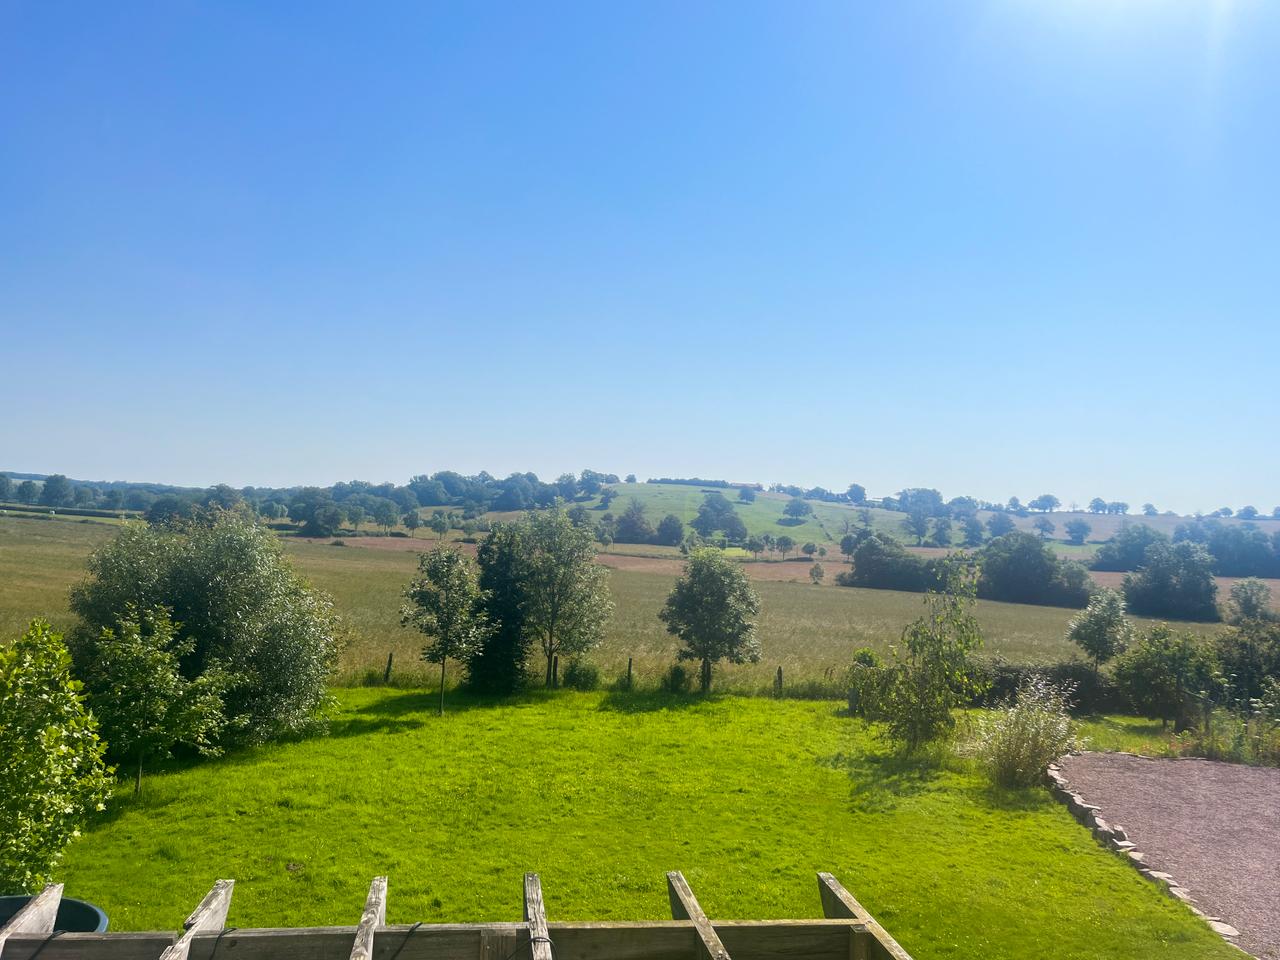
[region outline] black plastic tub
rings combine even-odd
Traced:
[[[83,901],[64,897],[60,902],[55,921],[55,929],[70,932],[106,932],[108,925],[108,916],[93,904]],[[0,896],[0,928],[32,898],[27,895]]]

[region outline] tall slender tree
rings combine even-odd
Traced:
[[[439,715],[443,716],[447,660],[451,658],[466,663],[483,638],[486,620],[481,604],[482,598],[472,566],[455,552],[442,545],[419,557],[419,576],[410,582],[404,593],[407,602],[402,611],[402,625],[416,627],[432,641],[422,651],[422,660],[440,664],[440,686]]]

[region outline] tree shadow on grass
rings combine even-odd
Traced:
[[[598,709],[604,711],[634,714],[657,712],[665,710],[683,710],[715,702],[719,699],[717,694],[704,695],[691,693],[675,693],[660,691],[644,690],[646,691],[611,691],[603,698]]]
[[[373,702],[355,709],[351,712],[361,716],[391,718],[402,717],[414,714],[436,714],[439,708],[439,688],[400,689],[388,688],[388,695],[379,698]],[[507,697],[482,695],[463,690],[446,691],[444,710],[445,714],[540,703],[555,695],[555,691],[547,691],[535,689],[520,692]]]
[[[863,753],[839,754],[822,759],[824,764],[846,772],[851,781],[850,796],[851,809],[861,813],[893,811],[901,800],[915,796],[934,788],[946,770],[946,759],[940,750],[927,750],[912,754],[888,749],[881,749]]]

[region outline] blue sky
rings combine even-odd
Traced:
[[[564,4],[0,3],[0,310],[7,415],[0,419],[0,468],[180,483],[284,484],[393,479],[438,469],[696,475],[841,487],[857,479],[877,495],[915,484],[997,499],[1054,492],[1067,502],[1101,496],[1186,510],[1280,503],[1276,371],[1280,358],[1280,5],[1240,0],[993,0],[989,2]]]

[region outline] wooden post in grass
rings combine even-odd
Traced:
[[[629,656],[627,670],[626,687],[628,691],[633,690],[633,677],[632,673],[633,663],[633,658]]]
[[[528,935],[530,943],[530,952],[532,960],[554,960],[554,956],[545,913],[545,908],[538,873],[526,873],[524,879],[524,920],[528,927]]]
[[[394,651],[388,653],[387,661],[384,673],[384,684],[388,683],[391,675],[393,663]]]
[[[386,925],[385,917],[387,889],[387,877],[381,876],[373,878],[362,915],[356,930],[350,960],[372,960],[375,930]]]
[[[45,935],[52,933],[55,927],[56,917],[63,889],[63,883],[49,884],[38,894],[33,897],[10,918],[0,929],[0,953],[3,953],[4,945],[9,937],[16,934]]]
[[[165,949],[159,960],[187,960],[192,942],[196,934],[220,931],[224,928],[234,886],[234,880],[219,879],[184,923],[185,931],[177,941]]]
[[[667,875],[669,898],[673,920],[691,920],[699,937],[701,947],[697,956],[711,960],[729,960],[729,954],[680,871],[670,871]]]
[[[777,669],[774,686],[775,690],[775,696],[780,699],[782,697],[783,681],[783,669],[780,664]]]

